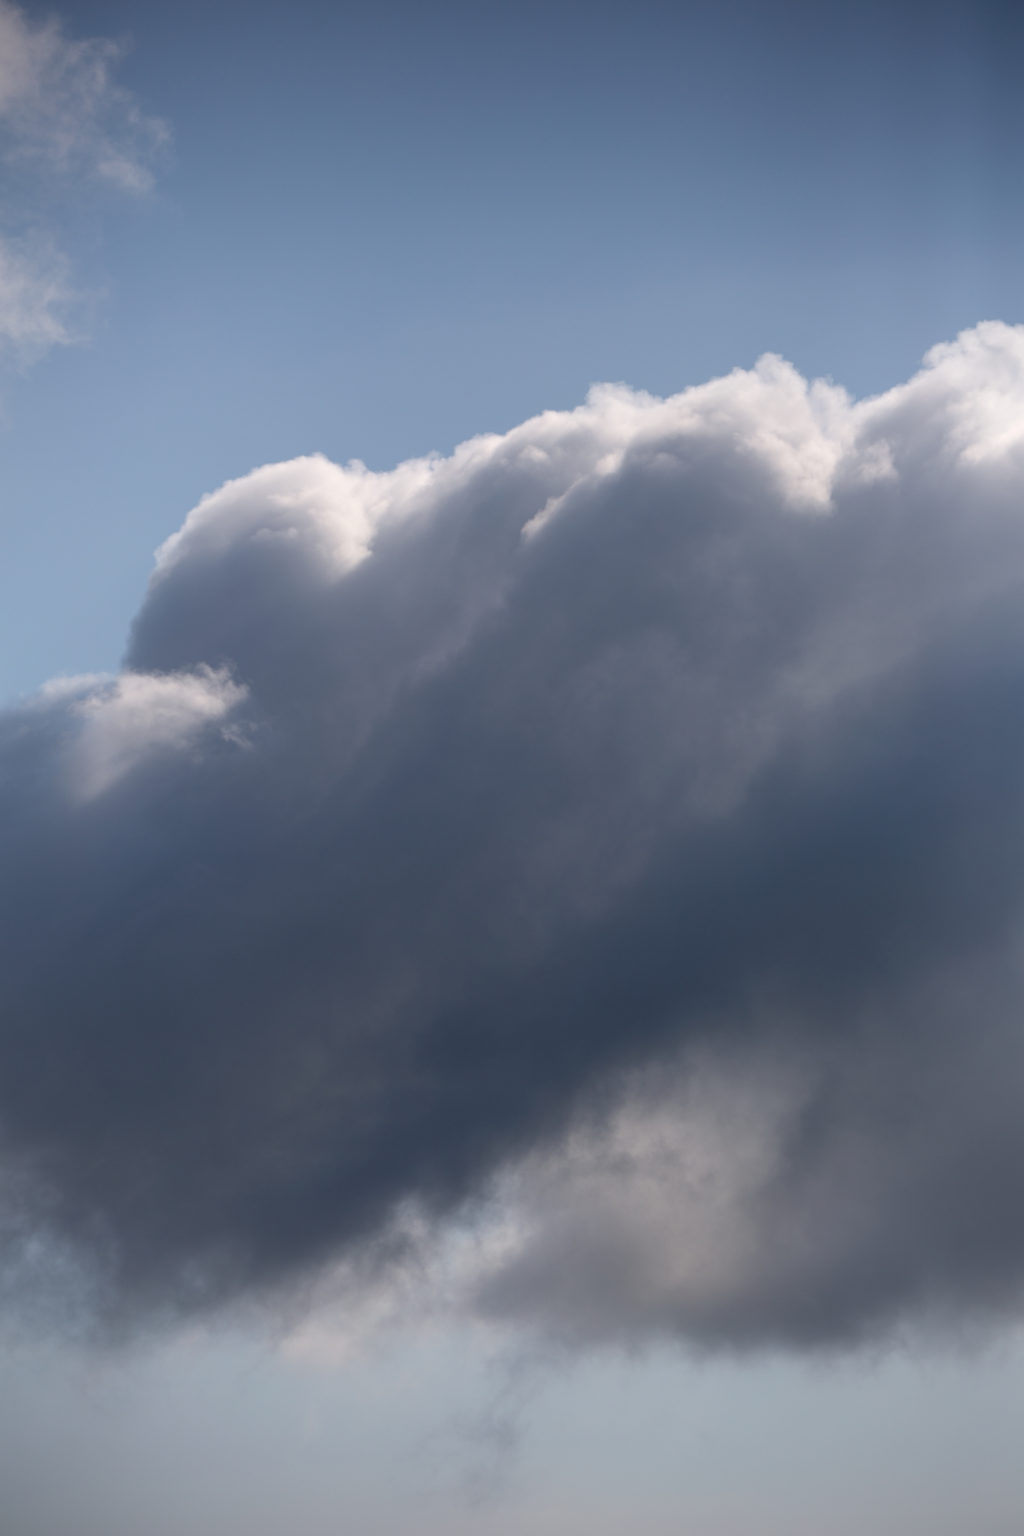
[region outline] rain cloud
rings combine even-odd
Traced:
[[[909,383],[862,403],[773,357],[667,400],[602,386],[582,405],[381,474],[312,457],[261,468],[206,497],[161,550],[118,677],[61,679],[0,718],[0,1227],[9,1296],[61,1280],[99,1317],[135,1324],[269,1293],[336,1266],[430,1277],[429,1255],[465,1244],[446,1281],[459,1309],[582,1343],[668,1334],[710,1344],[844,1345],[919,1316],[1013,1316],[1024,1293],[1024,330],[990,322],[935,350]]]

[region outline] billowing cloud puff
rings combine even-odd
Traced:
[[[582,1341],[665,1333],[727,1343],[851,1341],[909,1316],[1013,1313],[1024,1295],[1024,951],[1024,330],[988,323],[933,351],[910,383],[861,404],[773,358],[665,401],[617,388],[596,389],[585,405],[381,474],[313,457],[258,470],[206,498],[162,549],[118,679],[59,682],[1,719],[0,1105],[8,1276],[71,1266],[102,1315],[123,1319],[210,1306],[343,1264],[360,1273],[463,1243],[446,1274],[461,1307]]]

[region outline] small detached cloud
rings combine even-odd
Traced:
[[[5,1295],[64,1294],[106,1325],[130,1327],[320,1283],[343,1288],[349,1323],[438,1310],[582,1347],[668,1336],[704,1346],[843,1347],[911,1323],[1019,1318],[1024,1291],[1024,540],[1024,330],[991,322],[932,352],[908,384],[861,403],[773,358],[667,400],[603,387],[582,405],[381,474],[312,457],[262,468],[205,498],[162,549],[118,679],[65,679],[0,718],[0,1221]]]
[[[68,263],[51,249],[0,238],[0,343],[22,358],[37,356],[55,345],[64,344],[73,339],[68,316],[73,310],[75,298],[68,276]]]
[[[7,0],[0,0],[0,158],[11,186],[6,201],[7,232],[0,231],[0,346],[21,359],[31,359],[51,346],[75,339],[67,318],[77,299],[68,279],[67,264],[47,234],[37,232],[36,204],[39,187],[72,177],[136,196],[151,189],[153,168],[170,136],[167,125],[142,111],[132,95],[116,82],[115,72],[124,48],[110,39],[71,39],[58,19],[36,20]],[[36,231],[30,240],[24,236],[25,227]]]
[[[143,113],[131,93],[118,85],[113,74],[124,53],[123,45],[109,39],[71,39],[57,19],[37,22],[7,0],[0,0],[0,139],[7,162],[32,161],[48,171],[86,173],[127,192],[142,192],[152,187],[152,160],[170,136],[165,123]]]

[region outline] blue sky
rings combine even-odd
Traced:
[[[69,0],[53,10],[0,4],[0,697],[6,705],[55,678],[130,669],[126,682],[83,681],[0,718],[11,759],[0,890],[13,981],[0,1046],[14,1153],[67,1169],[42,1331],[15,1275],[0,1453],[0,1526],[12,1536],[192,1536],[453,1533],[610,1536],[628,1524],[707,1536],[1015,1534],[1024,1486],[1011,1441],[1023,1394],[1015,1162],[1018,987],[1015,784],[1016,542],[1004,513],[1020,486],[1021,333],[983,327],[900,394],[928,349],[986,321],[1024,321],[1020,17],[1004,4],[339,4]],[[278,1123],[320,1126],[325,1104],[287,1076],[326,1077],[321,992],[377,1024],[420,994],[456,1011],[484,999],[499,1024],[516,1008],[544,1024],[545,997],[524,961],[539,928],[599,912],[585,948],[554,945],[552,995],[601,1022],[658,902],[690,911],[711,955],[736,951],[700,1006],[732,1020],[734,979],[775,935],[777,971],[751,975],[754,1047],[693,1108],[697,1155],[729,1164],[724,1235],[673,1189],[645,1228],[646,1171],[607,1190],[602,1134],[524,1114],[494,1172],[458,1182],[506,1097],[433,1167],[431,1138],[391,1156],[416,1116],[357,1049],[337,1080],[382,1127],[366,1209],[441,1211],[439,1236],[366,1222],[385,1255],[397,1230],[429,1297],[320,1213],[352,1169],[307,1167],[307,1141],[275,1142]],[[720,591],[721,551],[694,542],[675,587],[692,607],[703,690],[657,637],[628,648],[679,549],[661,535],[663,462],[690,432],[705,445],[677,496],[728,500],[754,461],[771,517],[832,511],[832,490],[876,531],[806,556],[813,602],[766,540]],[[60,1241],[92,1243],[106,1220],[127,1258],[113,1283],[115,1347],[83,1344],[64,1310]],[[817,1145],[825,1172],[763,1207],[734,1231],[751,1157],[768,1159],[794,1102],[793,1167]],[[790,360],[653,415],[631,395],[599,395],[590,415],[520,427],[543,411],[571,412],[599,382],[667,396],[755,364],[765,352]],[[704,826],[739,828],[717,865],[702,842],[678,844],[710,881],[707,910],[667,871],[678,801]],[[379,480],[283,463],[314,452],[382,472],[487,432],[510,437],[437,470]],[[4,52],[54,18],[52,65],[27,107],[7,105]],[[723,889],[768,881],[777,826],[797,870],[767,919],[730,911]],[[621,1063],[628,1164],[666,1106]],[[262,465],[283,466],[215,499],[170,550],[143,607],[155,554],[202,498]],[[533,495],[514,532],[537,560],[515,588],[495,527]],[[815,758],[789,715],[790,686],[829,706]],[[745,822],[730,799],[761,766],[763,722],[779,771]],[[335,581],[369,570],[354,619],[308,573],[318,560]],[[187,1170],[209,1155],[225,1194],[192,1213]],[[764,1018],[815,996],[811,1047]],[[563,696],[556,685],[608,622],[613,639]],[[634,542],[604,527],[610,485],[642,529]],[[329,922],[352,909],[346,980],[338,982]],[[232,1242],[225,1282],[203,1244],[219,1218]],[[208,1276],[215,1306],[194,1318],[180,1280]],[[508,604],[509,631],[474,648],[480,616]],[[886,1042],[848,974],[864,956]],[[232,1096],[265,1073],[288,1081],[281,1098]],[[78,778],[63,800],[59,742],[74,738]],[[564,772],[573,792],[557,817],[539,790]],[[660,1249],[660,1213],[682,1214],[685,1243]],[[855,409],[797,374],[884,401]],[[582,745],[547,749],[561,707]],[[30,292],[6,311],[7,253]],[[562,1059],[543,1037],[535,1098]],[[438,536],[401,544],[425,505]],[[624,1264],[601,1245],[623,1231],[636,1241]],[[480,1271],[465,1259],[463,1218],[481,1242]],[[355,1264],[318,1293],[319,1263]],[[19,342],[17,304],[44,329]],[[222,767],[235,748],[267,776]],[[956,1008],[985,1036],[972,1056]],[[373,745],[350,790],[347,756]],[[180,1071],[184,1108],[159,1096]],[[743,592],[735,631],[715,620]]]
[[[203,492],[259,463],[315,450],[379,468],[580,400],[589,384],[610,379],[665,394],[775,351],[861,396],[906,378],[929,345],[985,318],[1017,319],[1023,230],[1017,173],[1022,118],[1014,79],[1018,24],[1002,6],[638,5],[322,6],[77,4],[63,12],[69,35],[127,40],[116,78],[173,131],[150,192],[140,199],[46,177],[35,218],[57,228],[86,301],[78,318],[83,340],[4,382],[5,521],[3,687],[9,696],[59,671],[113,666],[156,547]]]

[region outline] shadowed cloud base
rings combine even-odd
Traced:
[[[1,1119],[6,1284],[13,1300],[56,1294],[117,1327],[207,1308],[349,1264],[363,1285],[440,1287],[447,1305],[585,1343],[666,1332],[709,1343],[850,1343],[909,1316],[1015,1313],[1024,1283],[1024,1050],[1019,1029],[1024,903],[1024,331],[990,322],[933,351],[909,384],[861,404],[774,359],[664,401],[616,387],[595,390],[585,405],[381,474],[312,457],[262,468],[207,497],[162,550],[119,677],[59,680],[0,719]]]

